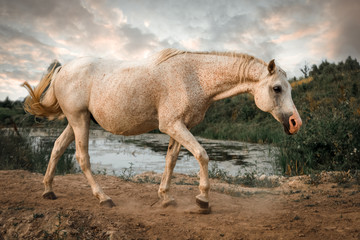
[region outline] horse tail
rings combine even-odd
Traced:
[[[33,89],[28,82],[24,82],[22,86],[26,88],[30,95],[25,99],[24,106],[24,110],[29,113],[36,116],[41,117],[45,117],[51,120],[64,117],[63,111],[60,107],[57,99],[54,92],[54,87],[53,82],[54,84],[55,75],[62,69],[55,64],[54,65],[51,70],[43,77],[38,85]]]

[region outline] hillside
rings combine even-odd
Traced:
[[[299,81],[292,81],[293,90],[292,94],[294,102],[303,120],[303,127],[296,136],[286,136],[283,132],[281,125],[275,121],[271,115],[260,111],[255,105],[251,95],[242,95],[216,102],[209,110],[203,122],[192,131],[196,134],[205,137],[264,143],[271,143],[281,148],[280,154],[276,157],[285,174],[292,175],[309,173],[313,170],[351,170],[360,169],[360,95],[359,91],[360,81],[360,66],[357,60],[350,57],[345,62],[331,63],[324,61],[318,66],[313,64],[309,73],[310,77]]]

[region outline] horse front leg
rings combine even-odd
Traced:
[[[174,124],[170,125],[165,129],[161,130],[169,135],[191,152],[200,165],[200,182],[199,186],[200,194],[196,196],[196,204],[201,208],[196,212],[205,214],[210,213],[209,199],[208,192],[209,194],[210,185],[208,175],[208,166],[209,158],[205,150],[191,133],[182,122],[179,121]]]
[[[76,158],[80,166],[92,189],[93,195],[99,199],[101,206],[113,207],[115,205],[109,196],[105,194],[100,186],[95,180],[91,172],[90,157],[88,153],[89,131],[89,124],[90,118],[89,113],[85,114],[82,114],[79,116],[74,117],[70,123],[73,128],[75,136],[76,152]]]
[[[42,196],[46,199],[55,199],[57,198],[52,188],[53,178],[54,180],[56,166],[60,158],[63,154],[70,143],[74,141],[74,134],[73,130],[69,124],[55,142],[54,145],[50,158],[46,173],[45,174],[43,182],[45,187],[45,190]]]
[[[160,185],[158,192],[159,197],[163,200],[162,205],[164,207],[166,207],[170,205],[175,205],[175,201],[173,197],[168,194],[169,190],[171,179],[172,174],[178,157],[181,146],[177,141],[170,137],[167,154],[166,157],[166,163],[164,173],[163,173]]]

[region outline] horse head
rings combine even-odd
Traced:
[[[254,96],[257,107],[263,111],[271,113],[275,119],[281,123],[284,127],[285,132],[290,135],[297,133],[302,125],[302,121],[296,108],[293,102],[291,94],[291,86],[287,80],[285,72],[281,68],[276,66],[274,60],[271,60],[267,66],[267,70],[263,72],[258,83],[254,91]]]

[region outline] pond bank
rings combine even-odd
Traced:
[[[157,173],[162,173],[165,165],[165,159],[169,138],[166,134],[145,134],[134,136],[126,136],[114,135],[103,130],[90,130],[89,152],[92,169],[95,173],[103,173],[117,175],[126,169],[131,168],[136,174],[148,171],[153,171]],[[274,158],[274,153],[276,149],[268,145],[247,143],[234,141],[214,140],[202,138],[197,138],[207,151],[210,158],[210,165],[214,165],[232,175],[236,175],[248,173],[255,173],[259,175],[275,175],[280,173],[279,169],[276,165]],[[194,158],[186,149],[182,148],[174,171],[178,173],[191,174],[196,174],[200,167]],[[40,142],[54,142],[61,132],[59,129],[44,129],[34,128],[29,130],[27,134],[33,143],[37,144]],[[70,144],[69,149],[74,149],[74,144]]]

